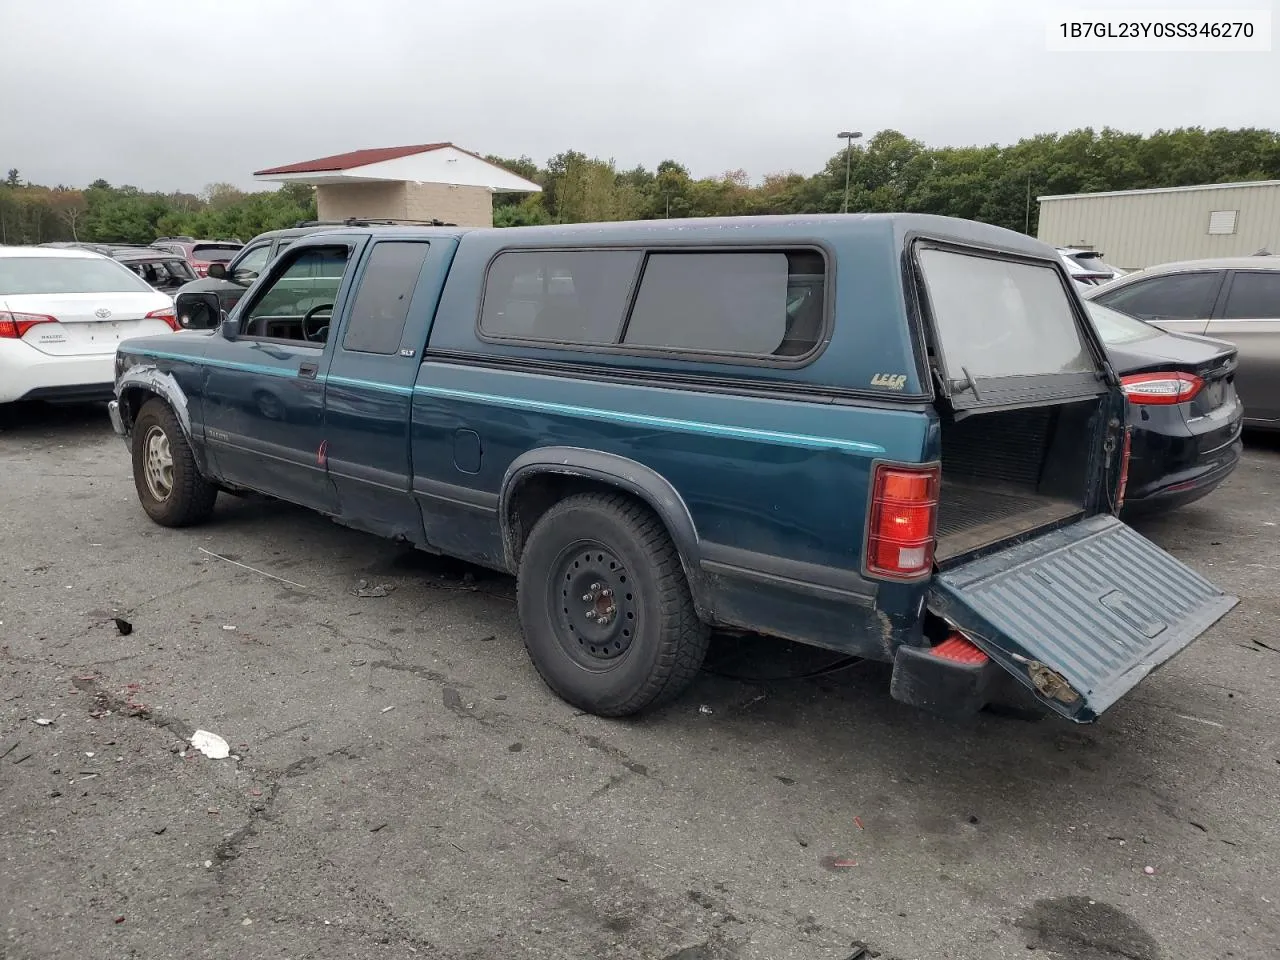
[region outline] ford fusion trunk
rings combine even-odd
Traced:
[[[925,705],[932,697],[926,675],[973,703],[981,700],[994,672],[1005,671],[1054,711],[1074,721],[1092,721],[1151,671],[1183,649],[1227,612],[1237,601],[1115,517],[1122,484],[1124,404],[1097,337],[1057,261],[924,244],[916,249],[918,291],[929,325],[929,358],[938,387],[940,482],[937,495],[936,572],[928,592],[926,633],[934,647],[900,649],[895,665],[894,695]]]

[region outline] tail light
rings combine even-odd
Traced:
[[[891,579],[912,579],[928,573],[932,567],[934,555],[940,467],[915,468],[878,464],[874,470],[865,564],[870,574]]]
[[[175,332],[181,329],[174,307],[167,307],[147,313],[144,319],[149,319],[162,320]]]
[[[48,323],[58,323],[57,319],[51,316],[0,310],[0,338],[9,339],[22,339],[29,330],[36,325]]]
[[[1119,469],[1119,480],[1117,494],[1116,513],[1118,514],[1124,503],[1127,490],[1127,486],[1131,456],[1131,442],[1132,428],[1126,425],[1123,436]]]
[[[1132,404],[1141,405],[1172,405],[1186,402],[1194,398],[1203,387],[1204,381],[1195,375],[1182,372],[1162,372],[1127,375],[1121,378],[1122,389]]]
[[[210,263],[202,261],[193,261],[192,265],[198,277],[206,277]]]

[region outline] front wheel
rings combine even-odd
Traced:
[[[678,552],[660,520],[646,506],[622,494],[582,494],[556,503],[534,526],[520,560],[518,575],[518,608],[526,649],[543,679],[563,700],[600,716],[622,716],[637,713],[675,698],[689,685],[701,667],[709,640],[709,629],[697,615]]]
[[[132,455],[135,486],[142,506],[152,520],[164,526],[179,527],[202,523],[211,515],[217,495],[217,488],[199,474],[195,458],[175,414],[163,399],[153,398],[144,403],[132,427]]]

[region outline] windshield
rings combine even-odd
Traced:
[[[1131,343],[1159,336],[1160,331],[1142,321],[1092,301],[1086,301],[1086,306],[1094,325],[1103,341],[1109,345]]]
[[[0,257],[0,295],[70,294],[112,292],[148,292],[152,289],[144,281],[122,265],[112,260],[84,257],[66,258],[20,257]]]
[[[952,380],[1015,377],[1092,372],[1096,366],[1076,322],[1060,273],[1051,267],[936,249],[923,249],[919,257],[948,377]]]

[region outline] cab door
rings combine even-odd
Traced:
[[[1245,416],[1250,425],[1280,427],[1280,270],[1236,270],[1229,278],[1223,307],[1210,321],[1205,331],[1207,335],[1232,342],[1239,348],[1238,365],[1235,376],[1235,388],[1245,408]]]
[[[325,395],[324,430],[328,471],[338,497],[338,522],[384,536],[423,542],[421,518],[412,491],[410,420],[414,385],[443,278],[457,242],[454,238],[396,237],[378,237],[370,245],[355,280],[350,309],[345,312],[328,375]]]
[[[329,335],[334,317],[345,307],[352,266],[366,242],[364,237],[328,238],[297,246],[269,266],[267,275],[249,291],[232,315],[232,323],[210,339],[204,392],[207,444],[218,475],[228,482],[331,514],[337,510],[337,495],[327,476],[322,445],[325,381],[334,350]]]

